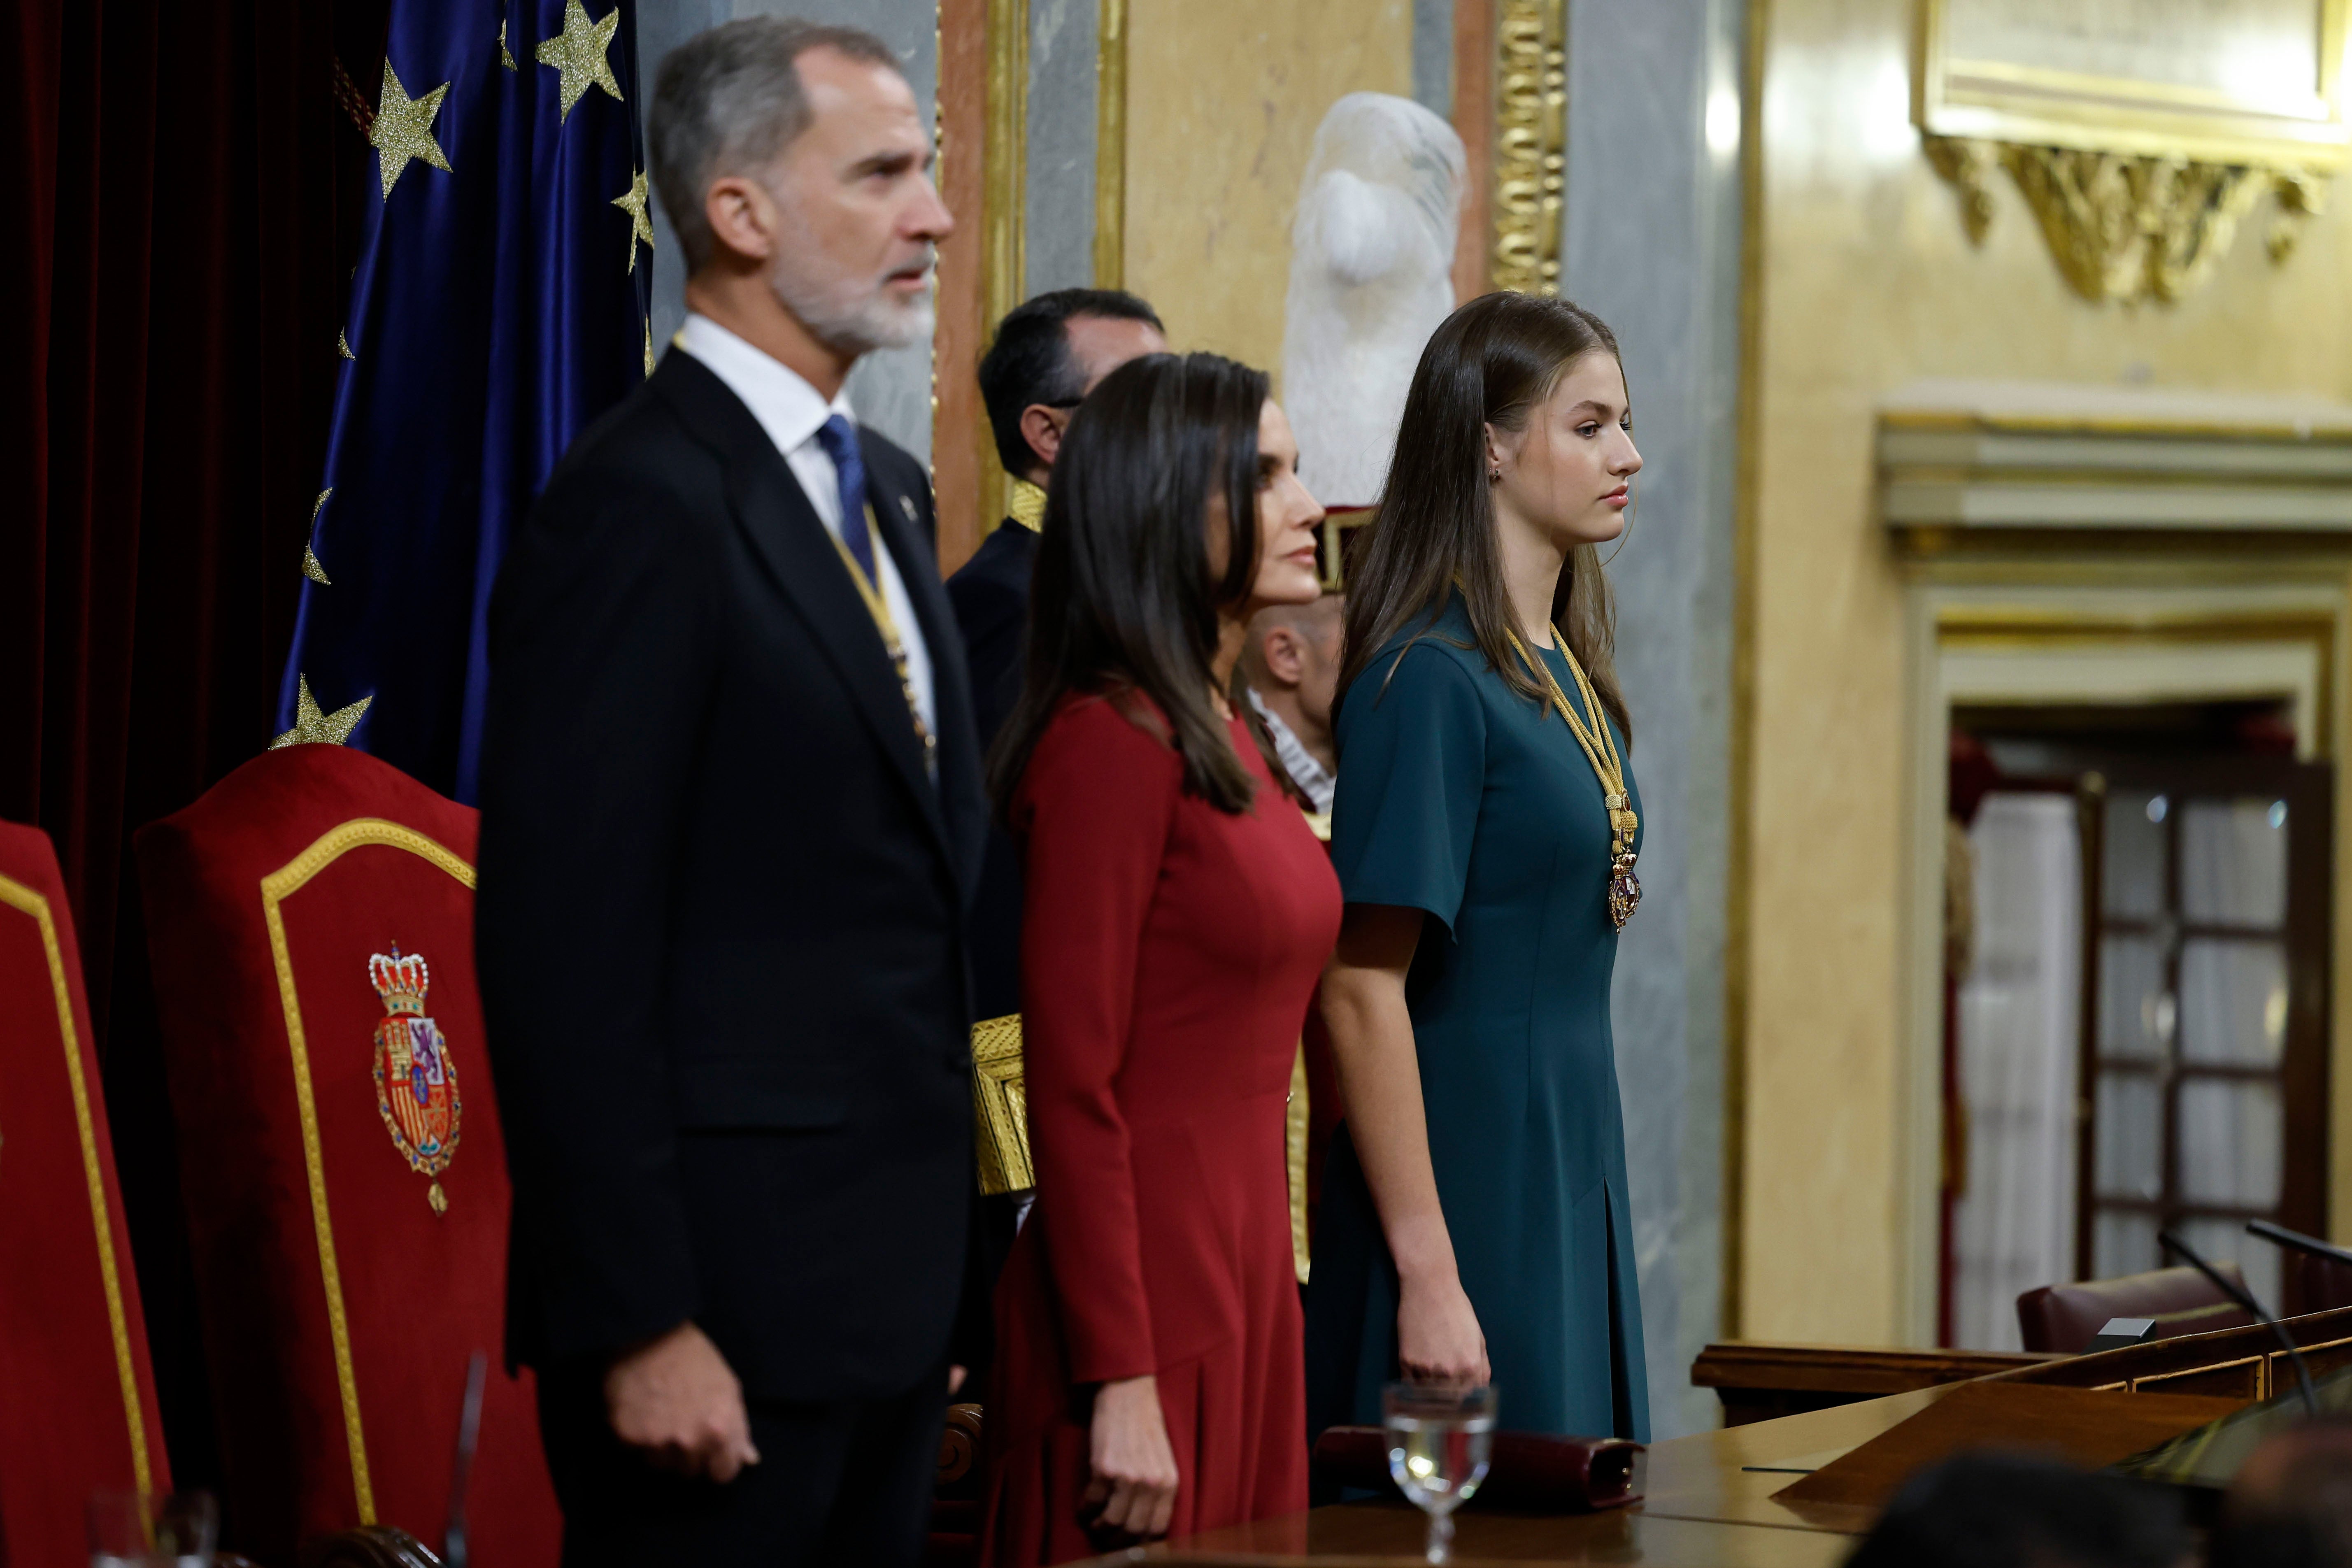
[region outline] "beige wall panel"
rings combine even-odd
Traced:
[[[1401,0],[1129,0],[1125,282],[1158,308],[1176,349],[1218,352],[1270,371],[1278,370],[1290,255],[1289,231],[1299,184],[1320,118],[1338,98],[1355,89],[1412,94],[1412,5]]]
[[[1981,249],[1965,238],[1953,191],[1930,170],[1908,120],[1914,0],[1771,0],[1759,8],[1766,32],[1757,408],[1751,826],[1742,1331],[1750,1338],[1894,1343],[1916,1340],[1932,1307],[1905,1278],[1898,1142],[1905,1136],[1901,950],[1905,685],[1902,580],[1872,507],[1874,411],[1885,393],[1921,376],[1960,376],[2352,396],[2352,249],[2341,215],[2313,220],[2284,267],[2265,256],[2266,198],[2210,282],[2180,305],[2095,306],[2069,292],[2008,176],[1996,176],[1996,221]]]

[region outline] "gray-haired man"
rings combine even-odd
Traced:
[[[856,358],[928,330],[933,247],[952,226],[931,183],[929,129],[889,51],[863,32],[747,18],[695,37],[664,62],[650,120],[656,180],[690,266],[684,346],[568,454],[510,551],[496,592],[478,916],[478,969],[514,1189],[509,1352],[540,1370],[542,1436],[566,1519],[565,1563],[913,1563],[922,1541],[972,1204],[965,922],[986,823],[961,649],[932,554],[932,504],[922,466],[858,424],[841,390]]]

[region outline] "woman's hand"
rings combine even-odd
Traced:
[[[1437,1279],[1419,1280],[1409,1278],[1402,1280],[1398,1321],[1399,1361],[1407,1382],[1459,1386],[1480,1386],[1491,1381],[1486,1343],[1475,1312],[1456,1277],[1449,1276]]]
[[[1475,1387],[1491,1380],[1485,1339],[1463,1286],[1436,1185],[1405,980],[1426,918],[1416,909],[1351,903],[1322,984],[1322,1006],[1338,1068],[1348,1129],[1399,1272],[1398,1348],[1403,1375],[1411,1382]]]
[[[1120,1531],[1141,1539],[1164,1535],[1170,1528],[1180,1478],[1157,1393],[1155,1377],[1146,1375],[1104,1383],[1096,1393],[1090,1436],[1091,1479],[1081,1505],[1091,1527]]]

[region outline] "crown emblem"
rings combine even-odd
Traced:
[[[397,942],[392,944],[392,955],[375,954],[369,959],[369,974],[374,988],[385,1005],[388,1015],[425,1015],[425,997],[429,985],[429,970],[425,960],[419,954],[402,956]]]
[[[386,1011],[375,1026],[372,1067],[380,1115],[396,1151],[412,1170],[428,1179],[427,1202],[436,1215],[446,1212],[448,1197],[437,1177],[448,1169],[458,1143],[462,1114],[457,1067],[445,1037],[425,1010],[430,969],[422,954],[403,955],[395,942],[389,954],[374,953],[368,960],[368,975]]]

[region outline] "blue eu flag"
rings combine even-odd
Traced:
[[[468,803],[475,796],[487,683],[487,607],[505,543],[572,437],[649,374],[650,208],[642,143],[632,0],[393,0],[386,56],[370,132],[380,197],[371,199],[341,348],[344,355],[297,626],[278,702],[279,742],[343,740]]]

